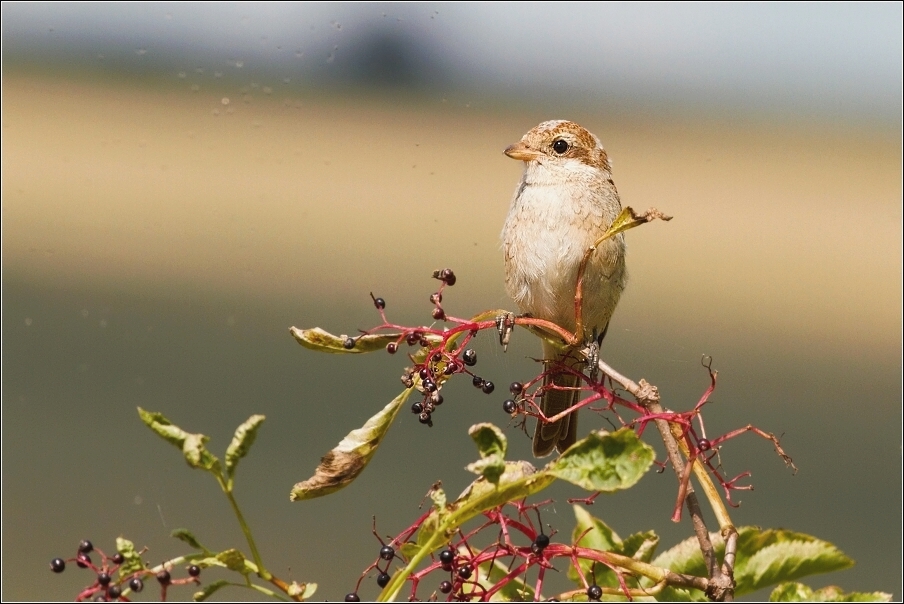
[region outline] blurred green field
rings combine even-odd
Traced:
[[[211,480],[188,471],[177,453],[139,424],[135,405],[160,411],[190,431],[211,434],[215,451],[223,451],[236,424],[255,412],[269,416],[255,448],[239,473],[239,493],[271,569],[289,579],[320,582],[320,598],[340,599],[377,553],[368,526],[376,513],[381,533],[396,533],[415,519],[422,496],[436,479],[453,495],[470,480],[462,468],[476,456],[465,430],[479,420],[507,426],[500,396],[478,396],[468,384],[451,384],[432,431],[403,415],[362,480],[335,496],[309,503],[289,504],[289,488],[309,476],[322,454],[397,394],[402,361],[381,354],[368,358],[322,358],[295,345],[286,328],[316,326],[347,333],[377,323],[367,292],[386,297],[391,319],[411,323],[429,321],[432,269],[451,265],[460,278],[444,303],[457,317],[511,304],[503,291],[499,232],[521,168],[501,151],[543,119],[569,118],[596,132],[608,150],[623,203],[641,211],[653,205],[676,218],[628,233],[630,281],[602,352],[613,366],[658,385],[669,407],[689,408],[707,386],[699,356],[713,354],[721,383],[707,417],[710,436],[750,423],[779,434],[801,471],[792,477],[766,443],[747,436],[726,446],[722,458],[732,475],[751,469],[756,491],[742,494],[736,523],[795,529],[831,540],[859,565],[830,579],[848,590],[885,590],[901,597],[901,133],[856,125],[618,113],[584,107],[566,115],[421,97],[405,103],[391,97],[176,89],[31,75],[7,70],[3,78],[3,594],[6,599],[70,599],[88,579],[82,572],[50,577],[45,564],[56,555],[72,556],[80,538],[110,550],[121,533],[162,559],[181,550],[166,535],[184,525],[213,547],[240,545],[240,536]],[[668,522],[675,488],[672,479],[654,474],[630,492],[603,499],[591,510],[624,534],[653,527],[663,535],[662,549],[691,533]],[[482,340],[480,370],[500,385],[531,375],[536,343],[523,332],[507,355]],[[573,524],[565,487],[544,520],[566,534]],[[529,457],[529,440],[509,427],[510,457]],[[582,429],[606,425],[585,411]]]

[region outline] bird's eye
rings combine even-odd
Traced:
[[[568,151],[570,145],[566,141],[562,139],[558,139],[553,143],[552,147],[555,152],[560,155]]]

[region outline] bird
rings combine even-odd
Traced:
[[[506,290],[524,315],[550,321],[573,333],[576,328],[574,299],[579,266],[586,251],[609,227],[621,211],[620,199],[612,179],[611,162],[599,139],[583,127],[569,120],[543,121],[503,151],[506,156],[524,162],[523,174],[513,196],[502,232]],[[549,337],[543,339],[543,359],[548,364],[539,408],[547,418],[572,407],[578,400],[580,378],[576,374],[561,370],[563,366],[580,373],[587,364],[580,353],[584,343],[601,343],[627,280],[625,236],[621,233],[604,241],[590,258],[584,274],[582,314],[584,333],[578,334],[579,344],[570,346],[560,338]],[[535,457],[545,457],[557,449],[561,454],[577,441],[577,416],[574,412],[555,422],[545,423],[538,419],[531,449]]]

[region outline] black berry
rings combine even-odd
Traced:
[[[446,268],[441,271],[440,277],[446,284],[450,286],[454,286],[456,282],[456,277],[454,273],[451,269]]]
[[[386,586],[389,582],[391,578],[389,574],[385,573],[380,573],[377,577],[377,583],[381,588]]]
[[[434,304],[438,304],[442,302],[442,295],[440,292],[436,292],[430,295],[430,302]]]
[[[395,552],[394,548],[388,545],[385,545],[380,548],[379,557],[384,560],[389,561],[393,559],[395,555]]]
[[[432,312],[432,317],[436,320],[444,320],[446,316],[444,311],[441,307],[436,307]]]
[[[125,559],[125,558],[122,554],[117,552],[111,559],[113,563],[119,565],[123,563]]]
[[[190,565],[187,570],[188,574],[192,577],[198,577],[201,573],[201,569],[199,566],[195,565]]]
[[[77,565],[81,568],[87,568],[92,562],[90,558],[87,554],[83,553],[79,553],[76,558]]]
[[[431,397],[432,402],[436,405],[440,405],[442,404],[444,400],[442,395],[437,392],[434,392]]]
[[[352,592],[352,593],[347,594],[344,599],[345,602],[360,602],[360,598],[357,593]]]
[[[462,360],[466,366],[474,366],[477,361],[477,356],[476,352],[472,349],[466,349],[462,355]]]
[[[437,389],[437,385],[433,380],[428,378],[422,381],[422,386],[427,392],[434,393]]]
[[[406,337],[406,341],[409,346],[412,346],[417,343],[420,339],[420,334],[416,332],[411,332]]]
[[[704,438],[705,439],[700,439],[698,446],[701,452],[702,451],[707,451],[711,449],[711,444],[709,440]]]
[[[453,550],[443,550],[439,556],[441,563],[446,564],[451,564],[454,560],[457,553]]]
[[[381,310],[385,309],[386,305],[385,300],[381,298],[376,298],[373,300],[374,304],[377,309]]]
[[[550,540],[548,536],[542,533],[539,533],[531,546],[531,551],[536,554],[540,554],[549,544]]]
[[[517,405],[514,400],[508,399],[504,401],[503,406],[504,411],[509,414],[514,414],[517,409]]]
[[[142,591],[144,586],[143,582],[140,578],[136,577],[129,580],[129,586],[131,590],[137,593]]]
[[[452,590],[453,586],[451,582],[446,580],[441,582],[439,586],[439,591],[444,594],[449,594]]]
[[[398,347],[396,343],[395,342],[391,342],[387,344],[386,349],[389,354],[395,354],[397,351]]]
[[[524,387],[522,383],[516,381],[511,383],[509,389],[512,395],[517,396],[523,391]]]
[[[162,585],[168,585],[171,581],[171,576],[169,572],[165,569],[160,571],[156,574],[156,578],[158,582]]]
[[[472,571],[471,568],[467,566],[464,566],[458,569],[457,573],[459,577],[465,580],[469,579],[472,575]]]
[[[105,587],[110,583],[112,578],[108,573],[104,572],[100,572],[97,576],[97,581],[100,586]]]
[[[348,350],[352,350],[355,346],[355,339],[350,337],[347,337],[343,343],[343,347]]]
[[[490,394],[494,391],[495,387],[494,383],[490,381],[485,381],[481,387],[484,393],[489,394]]]
[[[116,585],[113,585],[108,588],[107,593],[108,598],[112,600],[118,600],[121,595],[122,590],[120,586]]]
[[[65,569],[65,561],[61,558],[54,558],[50,564],[50,569],[55,573],[62,573]]]
[[[472,384],[477,388],[483,388],[484,384],[484,380],[480,377],[478,376],[474,376],[472,380]]]
[[[595,584],[588,587],[587,592],[588,599],[592,601],[599,601],[602,595],[602,588]]]
[[[420,423],[427,425],[432,427],[432,423],[431,414],[425,411],[420,414],[418,418]]]
[[[93,551],[93,544],[88,540],[82,540],[79,544],[78,548],[78,552],[87,554]]]
[[[417,414],[419,414],[423,412],[424,408],[423,409],[423,404],[420,402],[416,402],[411,405],[411,409],[412,413]]]

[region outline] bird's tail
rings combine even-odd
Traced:
[[[533,454],[537,457],[545,457],[557,449],[561,454],[576,441],[577,429],[577,414],[574,412],[555,422],[547,423],[538,420],[533,440]],[[546,417],[551,417],[573,406],[579,398],[580,392],[577,388],[581,379],[577,375],[563,372],[556,372],[552,366],[544,379],[544,386],[553,386],[558,387],[544,391],[539,406]],[[568,366],[577,371],[581,371],[584,364],[573,350],[567,349],[563,352],[561,348],[556,348],[544,341],[544,358],[555,359],[557,363]],[[570,388],[565,390],[557,388]]]

